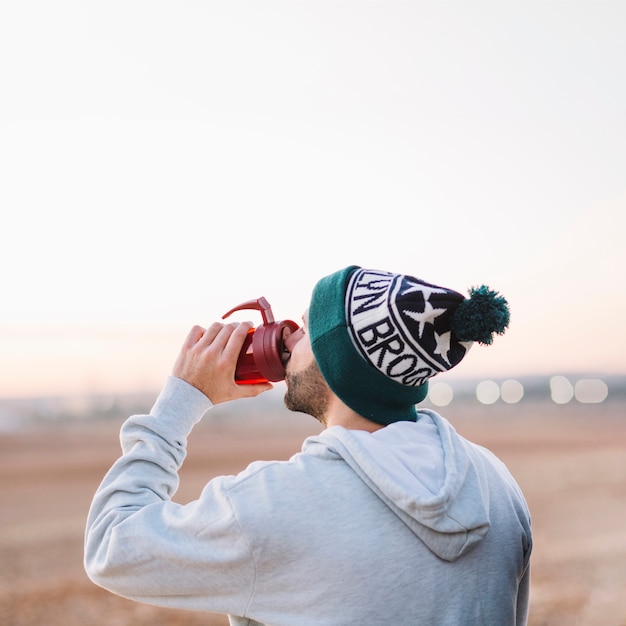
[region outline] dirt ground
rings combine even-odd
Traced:
[[[626,626],[626,415],[625,406],[540,405],[498,406],[442,411],[463,435],[493,450],[510,468],[526,495],[533,517],[534,539],[530,624],[534,626]],[[4,626],[155,626],[196,625],[211,626],[228,624],[223,616],[156,608],[124,600],[92,585],[82,569],[82,545],[84,524],[91,497],[105,471],[119,454],[117,433],[122,420],[54,424],[0,435],[0,623]],[[311,418],[295,416],[289,429],[278,436],[276,428],[261,421],[254,427],[205,418],[192,435],[177,500],[183,502],[195,498],[206,481],[216,474],[237,472],[255,459],[286,458],[299,449],[303,438],[320,430]]]

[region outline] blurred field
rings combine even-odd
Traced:
[[[598,406],[533,404],[499,405],[442,411],[463,435],[493,450],[509,467],[523,488],[532,512],[535,541],[530,625],[538,626],[581,625],[626,626],[626,410],[616,403]],[[119,454],[118,435],[121,418],[91,422],[64,422],[0,434],[0,623],[4,626],[227,625],[227,618],[192,612],[159,609],[125,600],[93,586],[82,569],[83,530],[90,499],[105,471]],[[193,433],[176,500],[183,502],[195,498],[206,481],[216,474],[237,472],[254,459],[287,458],[299,449],[303,438],[320,430],[313,419],[298,414],[283,418],[285,428],[279,433],[275,420],[260,418],[252,424],[227,415],[208,415]]]

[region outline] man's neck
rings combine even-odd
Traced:
[[[347,429],[354,430],[361,430],[369,432],[374,432],[384,427],[358,414],[333,395],[329,405],[327,414],[322,422],[327,429],[333,426],[341,426]]]

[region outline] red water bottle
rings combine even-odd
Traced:
[[[264,323],[256,328],[250,329],[242,347],[236,366],[235,379],[238,384],[250,384],[282,381],[285,377],[285,365],[288,355],[284,345],[285,339],[293,332],[299,329],[297,324],[290,320],[275,322],[270,304],[262,297],[257,299],[245,302],[233,308],[223,315],[223,320],[238,310],[260,310]]]

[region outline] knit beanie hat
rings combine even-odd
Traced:
[[[415,405],[425,399],[428,389],[428,379],[457,365],[475,341],[491,345],[494,333],[502,334],[509,324],[509,309],[505,299],[485,286],[471,289],[467,298],[453,290],[430,284],[411,276],[351,266],[320,279],[314,288],[308,314],[308,326],[312,349],[321,372],[332,391],[348,406],[359,414],[375,422],[386,425],[396,421],[415,421],[417,417]]]

